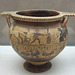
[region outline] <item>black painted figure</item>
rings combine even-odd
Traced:
[[[54,54],[54,51],[50,52],[52,53],[43,52],[42,55],[44,56],[48,56]]]
[[[60,39],[59,37],[60,42],[64,41],[64,38],[66,38],[67,30],[64,30],[64,31],[60,28],[58,28],[58,31],[60,31]]]
[[[25,35],[28,35],[24,37],[24,41],[28,44],[30,44],[31,39],[30,38],[30,34],[29,36],[30,32],[30,29],[28,27],[28,32],[24,32]]]
[[[26,56],[30,56],[30,54],[26,52],[21,52],[21,54]]]
[[[24,40],[25,42],[29,44],[31,40],[29,37],[28,39],[25,35]]]
[[[40,31],[38,29],[34,30],[37,32],[33,33],[34,34],[33,39],[34,39],[31,43],[35,42],[37,39],[39,44],[40,44],[40,38],[39,40],[38,36],[45,36],[43,34],[37,33]]]
[[[39,57],[37,56],[41,53],[38,51],[34,52],[31,50],[30,50],[32,58],[34,56]]]
[[[47,44],[50,44],[51,42],[51,36],[49,30],[49,28],[47,28],[47,35],[48,33],[47,40]]]

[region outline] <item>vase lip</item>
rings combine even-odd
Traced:
[[[9,15],[15,20],[25,21],[32,22],[50,22],[57,21],[63,18],[64,17],[63,12],[58,11],[56,10],[42,9],[33,9],[29,10],[24,10],[18,11],[14,11]]]

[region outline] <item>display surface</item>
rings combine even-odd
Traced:
[[[64,48],[67,42],[68,36],[67,27],[66,29],[66,24],[68,20],[69,17],[71,16],[75,16],[75,13],[63,12],[52,10],[27,10],[25,11],[19,11],[5,12],[1,13],[0,16],[6,16],[7,22],[9,26],[9,36],[10,42],[15,51],[23,58],[27,61],[24,65],[27,70],[33,72],[42,72],[48,70],[50,67],[51,69],[51,63],[49,63],[49,61],[61,52]],[[10,16],[14,21],[11,24],[10,20]],[[46,68],[43,67],[45,66]],[[48,63],[48,67],[47,65]],[[40,68],[37,68],[38,67]]]
[[[74,75],[75,73],[75,60],[74,62],[75,56],[75,46],[66,46],[64,50],[57,56],[55,58],[51,60],[52,65],[51,69],[48,70],[48,71],[41,73],[32,73],[24,69],[23,65],[25,61],[25,60],[20,57],[13,49],[11,46],[0,46],[0,74],[3,75],[15,75],[13,74],[18,75],[36,75],[34,74],[39,75],[37,74],[42,75]]]

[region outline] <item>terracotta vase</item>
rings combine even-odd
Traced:
[[[66,29],[66,24],[68,20],[69,16],[75,16],[75,13],[63,12],[58,11],[54,10],[26,10],[24,11],[13,11],[0,13],[0,16],[5,16],[9,27],[9,36],[10,42],[14,50],[23,58],[27,61],[26,63],[25,61],[24,66],[28,71],[35,72],[42,72],[47,70],[51,67],[51,63],[49,61],[59,54],[64,48],[67,42],[68,36],[67,27]],[[10,16],[13,20],[13,22],[10,21]]]

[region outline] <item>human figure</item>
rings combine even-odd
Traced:
[[[47,44],[50,44],[51,42],[51,36],[49,30],[49,28],[47,28],[47,35],[48,33],[47,40]]]
[[[37,40],[40,45],[40,39],[38,38],[39,34],[41,36],[45,36],[43,34],[37,33],[40,31],[37,29],[36,28],[35,33],[32,34],[34,34],[33,39],[33,41],[31,43],[35,42]]]
[[[24,39],[24,41],[28,43],[29,44],[31,40],[30,37],[30,29],[28,27],[28,32],[24,32],[25,36],[26,35]]]
[[[63,32],[62,28],[58,28],[58,31],[60,31],[60,39],[59,37],[60,42],[64,41],[64,38],[66,38],[67,30],[64,30]]]

